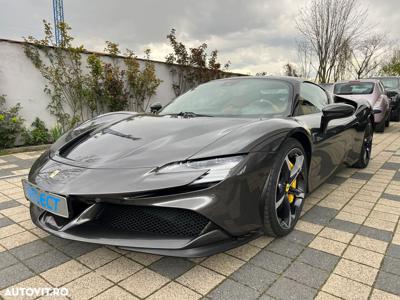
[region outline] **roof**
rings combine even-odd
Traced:
[[[244,77],[238,76],[226,78],[222,78],[226,80],[241,78],[239,79],[252,79],[256,78],[261,79],[270,79],[286,81],[291,82],[296,82],[296,83],[300,82],[309,81],[305,79],[304,78],[288,76],[272,76],[266,75],[268,76],[246,76]]]
[[[379,79],[377,80],[382,79],[400,79],[400,76],[379,76],[375,77],[371,77],[371,79]]]
[[[345,80],[339,81],[334,84],[341,83],[348,83],[361,82],[378,83],[381,81],[378,79],[370,78],[372,79],[361,79]]]

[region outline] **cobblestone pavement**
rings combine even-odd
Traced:
[[[373,159],[368,168],[362,170],[343,168],[325,184],[307,198],[303,215],[294,232],[285,238],[277,239],[261,237],[243,246],[211,257],[195,259],[183,259],[123,251],[116,248],[69,241],[50,236],[33,225],[28,215],[28,203],[24,198],[20,182],[39,153],[26,153],[0,157],[0,289],[3,296],[8,287],[67,287],[72,299],[135,299],[139,298],[160,299],[195,299],[205,297],[212,299],[309,299],[313,298],[322,299],[400,299],[400,137],[400,124],[393,124],[386,134],[376,134],[374,138]]]

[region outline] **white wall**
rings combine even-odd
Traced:
[[[37,116],[44,121],[49,129],[55,125],[56,119],[48,112],[47,107],[50,101],[49,95],[45,94],[43,90],[46,84],[45,80],[29,59],[24,53],[23,44],[18,42],[9,41],[0,39],[0,95],[6,95],[6,103],[10,106],[20,103],[22,107],[21,114],[26,121],[26,125],[30,125]],[[151,100],[151,103],[160,102],[164,105],[176,97],[175,96],[172,86],[171,66],[162,62],[155,62],[157,76],[163,81],[158,88],[157,93]],[[111,59],[105,56],[101,58],[105,61]],[[83,59],[86,63],[86,58],[88,54],[84,54]],[[125,66],[121,61],[121,67]],[[143,65],[143,60],[139,62]]]

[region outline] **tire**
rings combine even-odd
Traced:
[[[397,110],[392,111],[391,117],[391,121],[395,121],[396,122],[400,121],[400,108],[395,109]]]
[[[358,161],[353,165],[353,167],[358,168],[365,168],[368,166],[371,156],[372,149],[373,131],[373,127],[371,121],[369,121],[367,125],[365,130],[363,142]]]
[[[390,125],[391,114],[391,110],[390,110],[387,116],[385,123],[385,127],[389,127]]]
[[[307,187],[308,171],[308,166],[307,157],[303,147],[299,141],[290,137],[281,147],[274,161],[271,172],[266,182],[263,193],[264,207],[264,230],[265,234],[275,237],[284,236],[290,233],[294,228],[299,218],[304,202]],[[297,180],[292,181],[293,177]]]
[[[385,120],[382,120],[380,123],[376,124],[375,129],[376,132],[383,133],[385,129]]]

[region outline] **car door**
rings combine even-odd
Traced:
[[[345,161],[353,143],[352,139],[352,129],[355,118],[354,116],[348,118],[332,120],[329,124],[325,132],[321,132],[320,127],[323,107],[327,105],[331,102],[326,92],[319,86],[310,82],[304,82],[300,84],[300,91],[294,115],[297,121],[302,123],[310,130],[312,138],[313,148],[309,172],[309,186],[311,191],[322,183]]]

